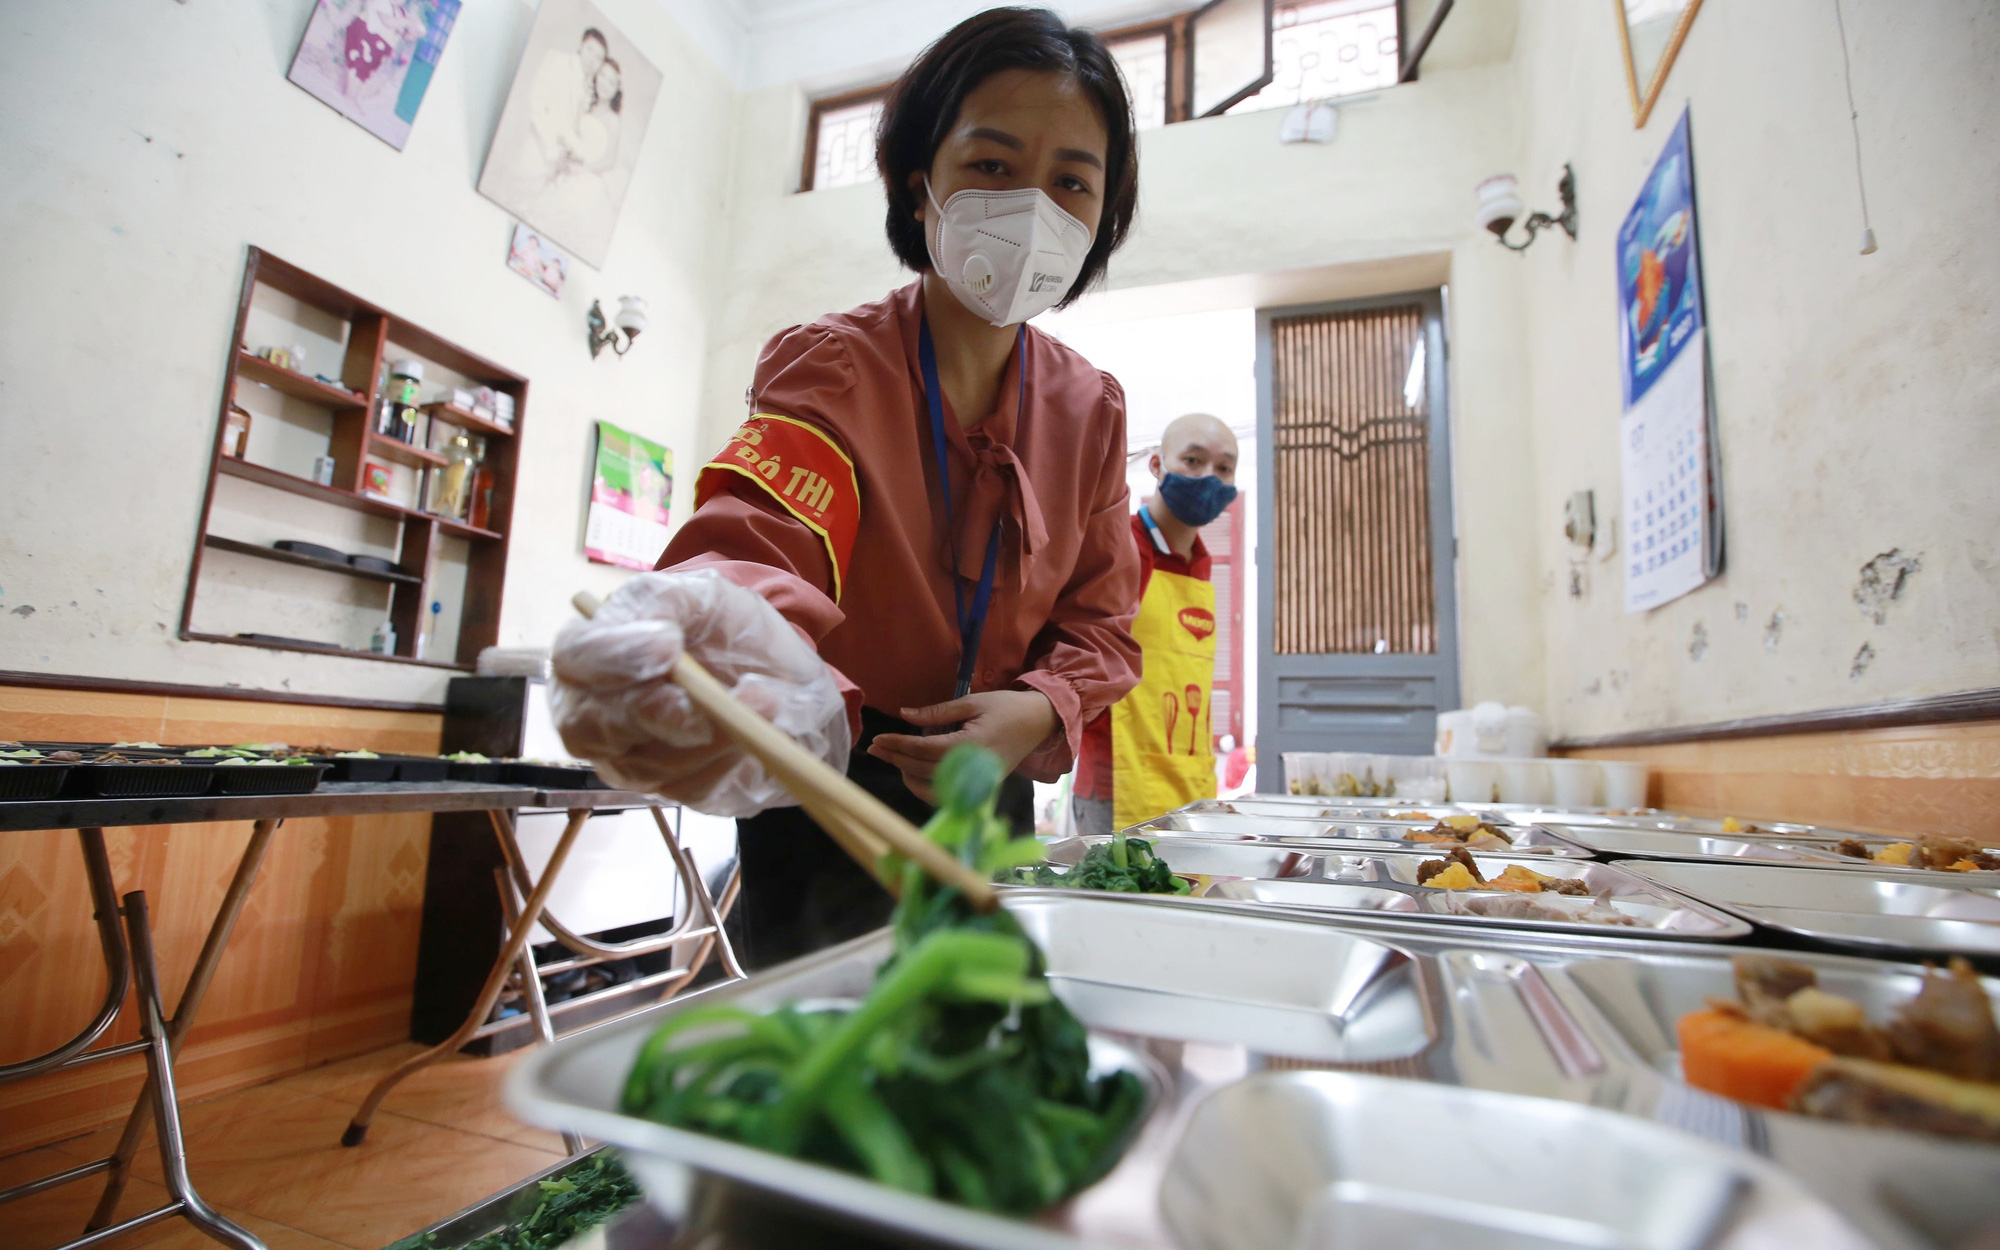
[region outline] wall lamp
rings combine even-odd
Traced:
[[[615,328],[608,329],[600,303],[594,299],[587,316],[587,324],[591,354],[594,360],[606,346],[610,346],[616,355],[623,356],[648,324],[647,305],[643,298],[634,296],[622,296]],[[619,333],[622,329],[624,336],[621,344]]]
[[[1524,221],[1527,237],[1519,244],[1509,242],[1506,236],[1514,223],[1526,209],[1516,190],[1517,182],[1512,174],[1497,175],[1480,183],[1476,189],[1478,204],[1476,219],[1480,226],[1492,232],[1501,245],[1517,252],[1524,251],[1533,243],[1538,232],[1545,227],[1560,226],[1573,241],[1577,236],[1577,215],[1575,201],[1575,179],[1570,165],[1566,163],[1558,186],[1563,212],[1555,218],[1537,210]]]

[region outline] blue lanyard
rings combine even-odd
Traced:
[[[958,563],[942,395],[933,343],[926,318],[920,332],[920,360],[947,523],[946,545],[951,555],[956,614],[961,638],[961,655],[953,696],[954,700],[969,695],[995,580],[1001,528],[997,517],[988,541],[980,575],[969,605]],[[1020,404],[1024,407],[1026,385],[1025,326],[1016,334],[1021,363],[1017,383]]]

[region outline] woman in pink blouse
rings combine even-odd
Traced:
[[[1019,826],[1031,823],[1027,779],[1053,780],[1069,770],[1085,725],[1134,685],[1139,654],[1128,629],[1137,600],[1137,563],[1129,536],[1123,394],[1115,381],[1025,320],[1074,299],[1099,277],[1129,227],[1137,197],[1136,147],[1124,84],[1102,43],[1044,10],[997,9],[967,20],[930,47],[894,87],[877,137],[891,248],[920,278],[876,302],[781,333],[766,346],[753,377],[748,419],[698,477],[695,510],[651,573],[626,584],[592,620],[567,626],[556,645],[556,717],[570,747],[623,783],[740,819],[742,956],[763,967],[881,925],[890,900],[762,771],[695,712],[664,676],[684,647],[777,723],[914,821],[928,818],[929,776],[950,746],[974,740],[997,752],[1013,771],[1001,805]]]

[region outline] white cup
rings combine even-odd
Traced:
[[[1498,764],[1490,760],[1452,759],[1447,761],[1447,777],[1450,800],[1456,803],[1492,803],[1499,780],[1500,769]]]
[[[1505,759],[1497,762],[1499,771],[1498,784],[1499,801],[1510,804],[1545,805],[1551,801],[1552,784],[1547,761],[1542,759]]]
[[[1580,810],[1598,806],[1603,772],[1596,760],[1551,759],[1546,762],[1552,781],[1551,803],[1558,808],[1566,810]]]
[[[1597,761],[1604,780],[1603,806],[1619,809],[1640,809],[1648,806],[1649,766],[1642,762],[1618,761]]]

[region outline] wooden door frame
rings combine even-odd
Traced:
[[[1279,658],[1275,651],[1275,487],[1278,453],[1275,426],[1271,325],[1276,319],[1417,305],[1423,309],[1426,386],[1430,403],[1428,487],[1433,552],[1432,571],[1437,651],[1428,656],[1394,653],[1415,662],[1406,666],[1435,682],[1440,712],[1459,703],[1460,659],[1456,585],[1457,531],[1453,495],[1448,351],[1442,287],[1395,294],[1256,309],[1255,380],[1257,391],[1257,438],[1259,442],[1257,600],[1259,607],[1256,741],[1258,746],[1257,789],[1273,793],[1283,790],[1282,750],[1290,749],[1277,725],[1279,710]],[[1331,654],[1318,657],[1321,676],[1381,675],[1389,656]]]

